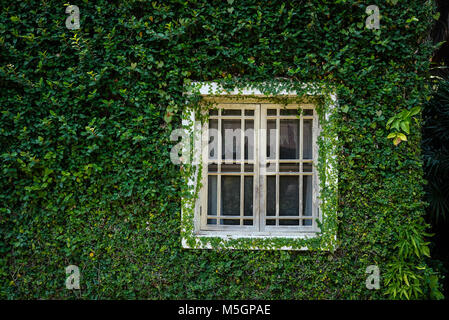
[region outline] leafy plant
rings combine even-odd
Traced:
[[[411,106],[422,106],[427,96],[426,83],[434,44],[426,41],[436,11],[432,1],[390,1],[381,8],[382,19],[379,31],[365,28],[367,3],[358,0],[248,1],[167,0],[146,2],[134,0],[112,1],[80,1],[80,30],[68,30],[63,23],[67,17],[62,1],[31,1],[5,2],[0,15],[0,233],[0,298],[5,299],[159,299],[384,299],[392,287],[402,297],[433,298],[429,286],[438,287],[438,275],[434,274],[425,254],[423,178],[418,114],[412,116]],[[323,251],[235,250],[186,250],[182,248],[180,235],[181,199],[189,197],[182,169],[171,162],[170,151],[175,143],[170,138],[172,129],[181,127],[182,111],[187,104],[197,106],[200,96],[186,98],[184,85],[197,81],[218,81],[229,87],[243,88],[248,83],[260,83],[267,94],[272,93],[270,85],[282,79],[286,84],[284,90],[305,94],[302,83],[310,84],[339,98],[331,123],[325,130],[339,135],[336,146],[320,143],[321,162],[326,164],[325,151],[334,146],[337,150],[338,188],[337,233],[338,249],[333,252]],[[390,281],[378,291],[365,289],[366,265],[379,264],[382,272]],[[77,264],[81,271],[81,291],[65,289],[65,266]],[[394,116],[393,139],[408,140],[395,147],[387,138],[386,121]],[[407,258],[393,259],[400,249],[410,253]],[[436,157],[440,175],[444,160]],[[417,242],[418,258],[412,239]],[[398,117],[398,110],[408,110]]]
[[[412,118],[415,119],[416,124],[418,122],[416,118],[413,117],[419,114],[421,110],[421,108],[417,106],[409,110],[404,110],[390,118],[386,125],[387,129],[394,129],[394,132],[392,132],[386,137],[393,140],[394,145],[397,145],[403,141],[407,141],[407,138],[405,134],[410,135],[410,127],[412,120]],[[402,134],[401,130],[404,132]]]
[[[449,218],[449,81],[440,81],[438,89],[434,96],[425,106],[423,113],[423,139],[422,144],[425,173],[425,177],[428,181],[426,188],[429,204],[429,210],[431,218],[436,222],[443,222]]]

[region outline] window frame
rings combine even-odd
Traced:
[[[239,119],[243,123],[247,119],[244,115],[244,110],[254,110],[254,116],[250,119],[254,120],[254,159],[248,161],[254,165],[253,173],[245,172],[242,167],[239,173],[209,173],[207,164],[216,163],[218,168],[227,161],[222,159],[222,137],[219,137],[217,145],[217,159],[209,159],[208,152],[208,124],[207,120],[202,127],[201,151],[202,155],[202,187],[199,194],[200,198],[200,227],[197,231],[199,235],[207,235],[211,236],[224,235],[281,236],[288,236],[306,233],[317,233],[319,230],[316,219],[321,220],[318,197],[319,193],[319,178],[315,167],[318,154],[317,139],[320,130],[318,122],[318,118],[314,105],[309,103],[301,104],[296,103],[285,105],[263,101],[246,103],[242,101],[230,103],[228,101],[222,102],[215,100],[219,114],[209,118],[218,120],[218,132],[221,132],[221,120]],[[243,176],[253,176],[253,226],[234,225],[208,225],[206,220],[219,218],[221,195],[221,185],[220,180],[223,175],[240,176],[240,215],[234,219],[244,220],[243,209],[243,200],[242,192],[244,188]],[[302,215],[288,217],[279,216],[280,192],[280,176],[294,176],[301,180],[303,176],[312,176],[312,214],[309,219]],[[280,130],[276,130],[276,159],[268,159],[266,152],[267,143],[266,134],[268,120],[276,120],[276,128],[280,128],[280,120],[291,120],[299,120],[300,125],[299,140],[299,159],[280,159]],[[208,205],[208,175],[217,176],[217,216],[206,216]],[[267,176],[276,176],[276,214],[273,218],[266,213],[267,186]],[[308,159],[303,159],[303,126],[304,120],[312,120],[312,158]],[[265,223],[266,219],[271,220],[287,219],[300,221],[298,226],[270,226]],[[303,115],[299,117],[295,115],[281,115],[278,110],[289,109],[296,110],[300,108],[306,110],[313,110],[313,116]],[[299,163],[299,172],[292,173],[279,171],[280,163]],[[242,110],[241,116],[220,116],[221,109],[235,109]],[[298,182],[298,197],[299,213],[302,212],[302,205],[303,183]],[[312,173],[305,173],[302,169],[304,163],[313,163]],[[267,163],[273,163],[276,167],[275,172],[269,172],[262,169]],[[244,135],[241,133],[240,152],[244,155]],[[267,115],[267,109],[277,109],[277,114],[273,116]],[[306,226],[299,224],[304,220],[312,220],[312,226]],[[231,163],[238,163],[242,166],[247,162],[243,160],[232,160]]]
[[[256,120],[259,116],[260,107],[259,109],[255,103],[244,103],[240,102],[234,103],[225,102],[218,105],[226,105],[226,109],[250,110],[254,110],[254,117],[251,118],[254,120],[254,158],[251,162],[253,163],[254,167],[253,173],[245,173],[242,167],[245,163],[245,160],[230,161],[233,163],[239,162],[241,166],[241,170],[239,174],[235,173],[231,173],[227,174],[217,173],[217,215],[220,210],[221,195],[220,192],[221,187],[220,180],[222,175],[240,176],[240,193],[244,187],[243,177],[253,175],[253,203],[257,205],[253,210],[253,226],[242,226],[222,225],[215,227],[206,223],[207,219],[214,219],[214,216],[206,216],[204,213],[207,207],[207,196],[208,176],[209,174],[207,165],[209,162],[207,145],[209,140],[208,133],[208,122],[205,122],[202,128],[201,150],[202,156],[202,187],[199,193],[200,201],[200,229],[196,231],[202,235],[209,235],[213,236],[221,233],[238,235],[242,233],[254,233],[256,224],[259,224],[259,215],[255,215],[254,213],[258,208],[258,204],[255,200],[258,193],[258,185],[255,181],[259,174],[259,169],[257,163],[259,144],[259,136],[256,130]],[[217,150],[218,150],[217,161],[219,167],[227,161],[220,159],[222,147],[222,137],[219,136]],[[246,119],[243,111],[241,116],[217,116],[217,118],[231,120],[237,118],[241,119],[243,123]],[[242,214],[244,209],[243,206],[244,199],[240,194],[240,219],[244,219]],[[240,152],[244,154],[244,134],[241,133]],[[218,124],[218,132],[221,132],[221,122],[219,119]],[[242,109],[242,104],[246,104],[248,109]],[[255,106],[253,108],[248,106]],[[210,162],[214,162],[212,159]]]
[[[192,227],[189,231],[182,225],[182,247],[187,248],[197,248],[212,249],[223,246],[232,249],[268,249],[265,245],[254,244],[260,240],[284,239],[283,245],[279,245],[276,249],[287,250],[310,250],[309,246],[303,243],[308,240],[320,237],[321,231],[313,218],[313,227],[297,228],[293,231],[288,227],[276,227],[276,230],[253,231],[249,230],[242,230],[241,225],[237,231],[232,228],[221,228],[217,230],[205,230],[201,222],[206,216],[199,211],[201,207],[205,208],[204,197],[207,197],[207,188],[204,192],[200,192],[193,209],[194,213]],[[262,114],[270,104],[279,107],[280,103],[270,102],[270,98],[274,98],[278,96],[286,97],[297,97],[296,93],[286,91],[282,91],[274,96],[268,96],[256,89],[249,89],[226,91],[222,91],[217,83],[194,83],[203,100],[217,104],[225,104],[229,103],[236,104],[235,108],[239,108],[237,104],[264,104],[259,109],[261,113],[260,130],[265,126],[267,118],[262,119]],[[321,127],[315,110],[312,132],[313,160],[315,165],[319,155],[317,140],[321,131]],[[320,190],[320,181],[318,171],[313,169],[313,203],[320,208],[321,202],[319,198]],[[199,138],[202,141],[195,140],[194,145],[201,148],[201,156],[204,160],[208,148],[202,148],[203,141],[208,142],[207,130],[203,130]],[[261,150],[259,146],[267,144],[260,143],[259,138],[265,140],[266,136],[258,134],[254,125],[255,144],[256,154],[260,157]],[[183,120],[183,126],[189,122],[194,123],[195,119],[192,111],[184,116],[187,121]],[[309,103],[294,103],[288,105],[288,108],[296,108],[300,106],[309,108],[313,105]],[[207,165],[202,165],[202,182],[204,188],[205,184],[203,179],[207,179]],[[246,239],[253,244],[248,247],[239,244],[239,239]],[[189,178],[189,185],[196,185],[198,174]],[[254,165],[254,174],[259,180],[261,176],[258,165]],[[324,219],[320,209],[317,217],[311,215],[321,223]],[[336,96],[331,94],[332,106],[336,104]],[[254,208],[255,212],[260,211],[261,201],[257,201],[258,208]],[[329,165],[326,171],[333,172],[333,168]],[[303,137],[301,131],[301,146],[300,151],[302,155],[302,143]],[[336,241],[336,230],[331,238]],[[183,205],[181,215],[184,216],[185,207]],[[253,183],[253,189],[258,187],[258,183]],[[278,124],[284,115],[276,119]],[[254,217],[254,222],[259,217],[257,213]],[[244,171],[239,175],[244,177]],[[293,242],[300,239],[302,242]],[[299,129],[303,131],[303,125]],[[273,247],[270,243],[267,247]],[[279,142],[276,147],[279,149]],[[279,157],[279,150],[276,156]],[[295,115],[291,117],[297,119]],[[302,161],[301,156],[298,161]],[[279,201],[276,202],[279,207]],[[210,241],[216,239],[218,241]]]

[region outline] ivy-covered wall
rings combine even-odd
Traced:
[[[389,0],[209,1],[204,0],[124,1],[101,1],[77,0],[80,11],[80,30],[67,30],[64,1],[12,1],[3,3],[0,18],[0,159],[1,163],[0,196],[0,298],[181,298],[338,299],[439,298],[438,274],[430,267],[423,215],[423,184],[420,153],[420,120],[401,112],[419,106],[429,94],[426,78],[432,47],[425,39],[433,20],[434,1]],[[186,102],[182,92],[191,81],[222,81],[231,87],[257,82],[269,83],[275,79],[291,80],[291,88],[300,92],[299,83],[318,83],[336,92],[339,102],[334,128],[338,135],[338,248],[333,252],[317,250],[310,251],[190,250],[181,248],[181,203],[185,182],[179,166],[170,162],[170,150],[177,142],[170,141],[170,132],[181,126],[181,115]],[[72,264],[80,267],[81,290],[67,290],[65,267]],[[365,285],[368,265],[378,265],[382,282],[379,290],[368,290]],[[380,30],[365,28],[366,8],[377,4],[381,13]],[[389,119],[400,113],[399,120],[391,129],[385,128]],[[402,141],[397,146],[387,137],[392,131]]]

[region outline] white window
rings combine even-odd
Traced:
[[[273,247],[270,239],[282,238],[301,239],[311,239],[321,232],[320,225],[322,221],[319,176],[317,168],[319,151],[317,142],[321,129],[316,107],[312,102],[298,102],[294,99],[285,104],[265,96],[259,92],[250,91],[247,98],[244,92],[231,92],[216,94],[210,94],[211,88],[207,86],[201,92],[204,100],[214,103],[206,112],[209,118],[201,126],[201,133],[195,145],[194,153],[201,156],[201,172],[190,180],[193,185],[197,177],[201,177],[201,186],[194,204],[192,221],[187,221],[188,227],[183,226],[183,246],[187,248],[213,248],[214,246],[201,241],[218,238],[226,241],[246,238],[268,240],[261,247],[256,242],[251,248]],[[279,249],[308,249],[300,242],[284,245]],[[229,247],[240,248],[234,241]],[[325,172],[333,172],[329,165]],[[192,244],[193,236],[196,244]],[[290,92],[283,95],[290,96]]]
[[[209,119],[203,128],[203,132],[207,132],[208,139],[202,139],[203,160],[203,187],[200,193],[201,203],[200,213],[201,223],[200,231],[224,231],[228,233],[278,235],[305,232],[317,232],[316,220],[319,216],[319,207],[317,203],[317,177],[314,162],[316,158],[316,134],[319,128],[316,113],[312,104],[304,105],[290,104],[286,106],[279,104],[259,102],[261,103],[218,103],[214,109],[209,111]]]

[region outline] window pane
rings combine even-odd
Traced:
[[[312,219],[304,219],[303,222],[303,226],[312,226]]]
[[[299,220],[293,219],[288,219],[284,220],[279,220],[279,225],[290,226],[296,226],[294,225],[298,226],[299,224]]]
[[[244,158],[245,160],[250,159],[250,160],[254,159],[254,121],[252,120],[245,120],[245,142],[244,151],[245,153]]]
[[[240,116],[241,114],[241,110],[237,109],[222,109],[222,116]]]
[[[279,179],[280,186],[279,195],[279,216],[299,216],[299,176],[280,176]]]
[[[284,120],[280,119],[280,159],[299,159],[299,120],[291,119],[293,120]]]
[[[210,116],[218,116],[218,110],[216,109],[214,110],[210,110],[209,113]]]
[[[241,148],[241,120],[222,120],[222,159],[231,159],[240,160]]]
[[[208,176],[208,198],[207,202],[208,206],[207,211],[207,215],[217,215],[217,176]]]
[[[221,215],[225,216],[228,215],[240,216],[240,176],[221,176]]]
[[[299,172],[299,163],[280,163],[279,166],[279,171],[282,172]]]
[[[252,176],[248,176],[244,178],[244,215],[247,216],[252,216],[253,214],[253,178]]]
[[[303,109],[303,115],[306,116],[313,116],[313,109]]]
[[[266,198],[266,215],[269,216],[275,216],[276,212],[276,180],[275,176],[267,176],[267,184],[266,193],[267,191]]]
[[[209,159],[217,159],[218,155],[218,120],[214,119],[210,119],[212,120],[209,120],[209,127],[208,131],[209,137]]]
[[[267,115],[270,116],[276,116],[277,114],[277,109],[268,109],[267,111]]]
[[[221,167],[221,172],[240,172],[241,170],[241,165],[239,164],[222,164]]]
[[[312,216],[312,176],[303,176],[303,215],[306,216]],[[305,225],[311,225],[313,221],[309,220],[304,220],[303,223]]]
[[[238,219],[221,219],[221,225],[240,225],[240,220]]]
[[[298,110],[296,109],[281,109],[280,111],[280,115],[298,115]]]
[[[254,110],[245,110],[245,116],[254,116]]]
[[[303,171],[306,172],[312,172],[312,163],[303,163]]]
[[[267,158],[270,159],[275,159],[276,157],[276,120],[267,120],[267,139],[266,137],[267,145]]]
[[[304,125],[303,132],[304,137],[303,144],[303,158],[306,159],[312,159],[312,120],[308,119],[307,121],[306,119],[302,121]]]

